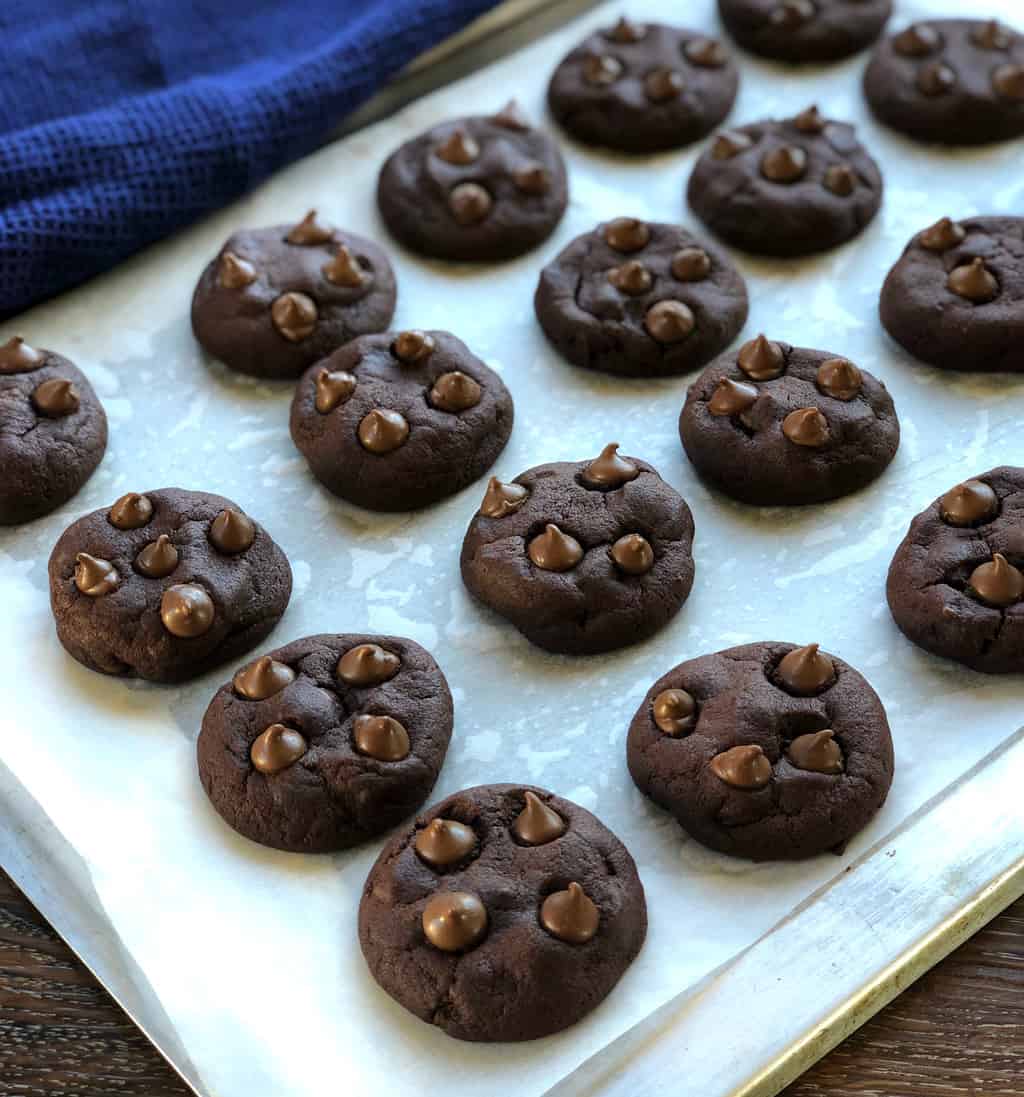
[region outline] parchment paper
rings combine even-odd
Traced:
[[[828,69],[794,72],[743,57],[743,84],[733,121],[793,113],[815,100],[827,115],[854,120],[887,174],[884,210],[864,235],[839,251],[805,262],[739,261],[751,285],[752,315],[743,337],[758,333],[846,354],[889,384],[901,418],[904,442],[890,471],[868,491],[824,507],[766,511],[735,504],[702,488],[680,449],[675,423],[688,381],[630,382],[589,375],[561,362],[539,334],[530,303],[539,268],[573,237],[609,215],[630,214],[699,226],[682,201],[683,188],[698,149],[629,161],[565,143],[573,200],[555,237],[531,255],[503,266],[459,269],[414,258],[387,241],[372,200],[377,167],[396,144],[445,116],[498,109],[512,93],[540,117],[546,76],[575,40],[620,12],[616,4],[296,165],[246,200],[90,285],[3,328],[79,361],[94,382],[111,416],[111,443],[102,467],[80,496],[54,516],[0,537],[0,588],[5,646],[3,761],[85,865],[114,936],[146,979],[210,1094],[284,1096],[335,1091],[420,1095],[539,1094],[608,1041],[762,934],[794,905],[1020,726],[1021,679],[984,677],[922,654],[899,635],[884,604],[884,570],[912,515],[957,480],[999,463],[1024,464],[1024,380],[944,375],[916,364],[882,335],[875,316],[879,283],[911,233],[944,214],[1022,212],[1021,142],[953,154],[919,147],[873,125],[859,94],[862,57]],[[380,844],[335,856],[304,857],[264,850],[233,834],[207,804],[195,773],[194,740],[204,707],[230,667],[175,690],[104,678],[73,663],[56,642],[48,607],[45,565],[54,540],[70,520],[127,492],[174,484],[225,493],[265,523],[291,558],[295,597],[268,647],[316,631],[377,630],[409,635],[436,653],[456,697],[456,734],[434,798],[482,781],[532,781],[596,810],[636,856],[650,904],[650,936],[640,957],[601,1009],[563,1035],[523,1046],[466,1046],[411,1018],[380,991],[365,970],[354,930],[360,888]],[[485,484],[420,514],[383,517],[330,498],[311,478],[287,437],[290,386],[254,383],[205,360],[189,333],[190,292],[202,266],[234,228],[297,219],[315,205],[332,221],[386,242],[401,286],[395,326],[449,327],[502,373],[516,400],[516,428],[494,471],[505,480],[537,462],[590,456],[609,440],[653,462],[690,503],[695,514],[697,575],[692,597],[671,626],[642,646],[599,658],[563,659],[534,650],[509,626],[471,602],[458,579],[457,548]],[[823,644],[867,674],[887,705],[897,749],[896,781],[884,811],[844,857],[756,867],[702,850],[635,791],[624,765],[624,730],[650,682],[679,660],[762,637]],[[675,6],[638,0],[629,12],[715,31],[711,0]],[[957,12],[961,4],[903,3],[899,17]],[[989,0],[987,10],[1013,18],[1012,0]]]

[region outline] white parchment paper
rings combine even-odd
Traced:
[[[900,637],[884,602],[884,570],[912,515],[953,482],[999,463],[1024,464],[1024,379],[946,375],[918,365],[884,337],[876,320],[877,289],[911,233],[943,216],[1023,211],[1022,141],[967,153],[918,148],[872,123],[860,96],[861,57],[834,67],[795,72],[745,58],[734,122],[792,113],[815,101],[827,115],[854,120],[887,174],[884,209],[862,238],[830,254],[800,263],[738,260],[749,281],[753,310],[746,330],[842,353],[886,380],[904,427],[901,450],[881,481],[851,499],[803,510],[758,510],[733,503],[701,487],[680,448],[675,424],[688,379],[641,383],[609,379],[570,368],[545,345],[530,304],[539,268],[574,236],[619,213],[698,225],[681,196],[698,149],[627,161],[564,142],[571,175],[571,208],[554,238],[531,255],[498,267],[460,269],[419,260],[389,243],[401,286],[395,326],[450,327],[502,374],[516,401],[516,428],[494,471],[506,479],[537,462],[593,456],[607,440],[653,462],[690,503],[695,514],[697,575],[692,596],[673,624],[644,646],[589,660],[552,657],[532,648],[508,625],[469,601],[458,576],[458,546],[485,484],[420,514],[381,517],[330,498],[310,477],[287,436],[290,386],[253,383],[204,359],[188,329],[189,296],[201,268],[235,227],[295,220],[315,205],[333,222],[387,241],[373,199],[377,167],[396,144],[449,115],[497,109],[514,93],[532,116],[543,117],[545,80],[562,54],[587,30],[619,15],[617,3],[285,171],[248,199],[84,288],[3,328],[75,358],[93,380],[111,416],[111,444],[89,487],[58,514],[0,537],[0,593],[6,654],[1,758],[84,861],[113,933],[144,974],[211,1095],[362,1093],[536,1096],[644,1015],[753,941],[809,893],[1019,727],[1024,691],[1020,678],[988,678],[927,656]],[[380,991],[365,970],[355,935],[357,899],[379,844],[336,856],[303,857],[265,850],[231,833],[207,803],[195,773],[194,740],[205,704],[231,667],[175,690],[104,678],[73,663],[56,642],[46,594],[46,559],[57,535],[72,519],[129,491],[173,485],[223,492],[264,522],[295,568],[295,597],[268,647],[318,631],[379,630],[409,635],[436,653],[456,698],[456,734],[434,798],[482,781],[532,781],[597,811],[635,855],[648,893],[651,931],[644,951],[607,1002],[580,1025],[556,1037],[523,1046],[466,1046],[411,1018]],[[845,855],[798,865],[751,865],[707,852],[635,791],[624,765],[625,727],[651,681],[679,660],[763,637],[822,644],[867,674],[887,705],[898,753],[895,785],[883,813]],[[717,31],[711,0],[674,6],[636,0],[629,13]],[[958,2],[903,3],[895,26],[913,16],[958,12]],[[1013,19],[1013,0],[988,0],[987,11]]]

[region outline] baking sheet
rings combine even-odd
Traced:
[[[95,384],[112,420],[109,453],[88,487],[58,514],[0,537],[0,585],[8,666],[0,785],[5,791],[5,842],[32,843],[34,863],[64,863],[71,849],[78,869],[64,896],[51,887],[48,913],[90,891],[91,931],[130,969],[137,1013],[196,1084],[209,1094],[305,1095],[330,1085],[386,1087],[388,1094],[540,1094],[655,1009],[735,955],[1009,736],[1021,722],[1021,679],[988,678],[929,657],[904,641],[889,618],[882,589],[888,560],[913,514],[954,481],[998,463],[1023,463],[1024,382],[1007,377],[954,377],[917,366],[879,332],[875,311],[879,283],[911,232],[941,216],[1021,211],[1021,142],[964,154],[923,150],[873,125],[859,97],[861,60],[800,74],[745,58],[735,122],[794,112],[815,100],[826,114],[855,120],[886,171],[887,192],[881,216],[857,242],[819,259],[779,264],[740,258],[753,298],[747,330],[846,354],[888,383],[904,426],[902,447],[886,477],[857,497],[802,511],[747,508],[704,490],[681,453],[675,425],[688,380],[628,382],[584,374],[557,360],[536,327],[530,302],[539,267],[574,236],[617,213],[696,224],[681,196],[696,150],[637,160],[600,155],[566,141],[573,199],[557,235],[537,252],[501,267],[459,268],[419,260],[390,244],[401,288],[395,326],[451,327],[502,374],[516,400],[517,426],[494,471],[506,480],[533,463],[593,455],[609,439],[653,462],[690,503],[697,523],[695,590],[677,619],[648,645],[577,661],[543,654],[469,599],[458,578],[457,550],[484,484],[418,515],[376,516],[332,499],[312,481],[287,437],[290,388],[237,377],[203,358],[188,331],[188,302],[197,273],[233,228],[296,219],[314,204],[332,221],[386,239],[373,202],[376,169],[394,145],[445,116],[498,107],[513,93],[533,116],[542,116],[544,81],[558,59],[587,29],[613,21],[620,5],[605,5],[556,34],[287,170],[248,199],[88,286],[3,328],[78,360]],[[292,605],[267,647],[315,631],[372,630],[404,633],[431,648],[448,675],[456,701],[456,733],[434,799],[483,780],[542,783],[596,811],[632,849],[648,892],[651,931],[643,953],[605,1004],[573,1030],[527,1046],[463,1046],[407,1016],[366,974],[354,932],[359,890],[379,845],[335,856],[304,857],[260,849],[229,831],[207,804],[194,771],[194,739],[205,704],[229,668],[173,690],[100,678],[66,657],[55,640],[46,597],[45,558],[66,523],[126,491],[171,484],[223,492],[265,523],[291,558],[296,580]],[[866,673],[887,705],[896,743],[897,777],[885,810],[846,854],[799,865],[749,865],[702,850],[634,790],[624,765],[624,729],[650,682],[675,663],[705,651],[766,637],[823,644]],[[710,0],[687,5],[686,23],[715,30]],[[957,12],[957,3],[903,3],[901,16]],[[638,1],[630,14],[656,19],[664,5]],[[990,12],[1012,18],[1012,0],[989,1]],[[938,839],[931,856],[946,868],[950,850]],[[716,1093],[691,1077],[693,1092]],[[976,843],[995,841],[979,826]]]

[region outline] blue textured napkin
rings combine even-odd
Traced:
[[[7,316],[114,265],[132,253],[230,201],[285,164],[313,150],[339,121],[417,54],[463,26],[498,0],[0,0],[0,316]]]

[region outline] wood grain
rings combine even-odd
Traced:
[[[787,1090],[786,1097],[1024,1097],[1024,899],[922,979]],[[121,1094],[137,1097],[186,1097],[190,1092],[0,870],[0,1095],[15,1097],[102,1097]]]

